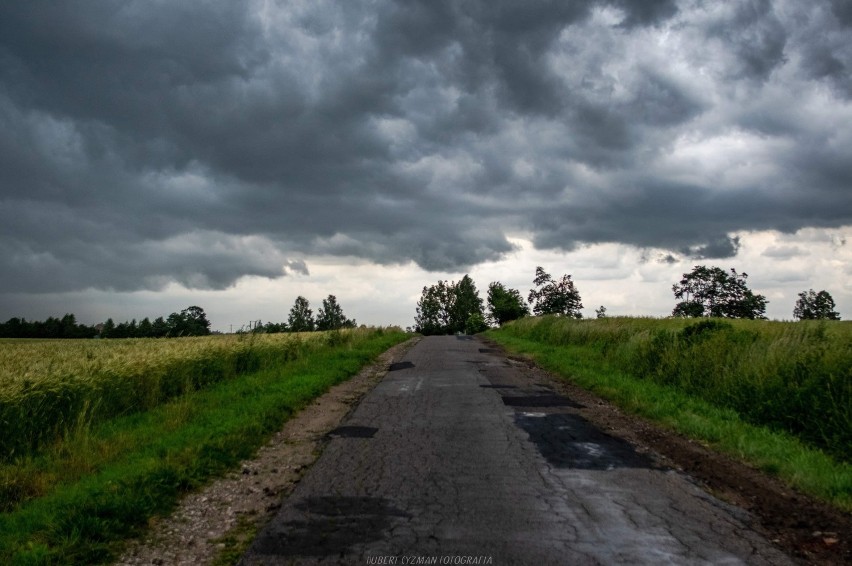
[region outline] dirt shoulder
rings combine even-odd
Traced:
[[[391,364],[401,359],[416,342],[415,338],[390,349],[352,378],[332,388],[287,422],[281,431],[259,450],[255,458],[242,463],[239,469],[184,498],[175,512],[168,517],[152,521],[144,539],[131,542],[116,565],[200,565],[213,563],[224,553],[243,546],[275,513],[284,497],[289,494],[305,472],[318,457],[330,431],[336,428],[361,398],[383,378]]]
[[[534,379],[584,406],[576,412],[610,435],[623,438],[645,451],[656,454],[660,464],[682,471],[692,477],[708,492],[751,513],[756,519],[761,533],[804,564],[852,565],[852,516],[795,491],[777,479],[730,457],[719,453],[701,444],[634,415],[628,415],[609,402],[538,367],[531,361],[523,357],[509,356],[511,360],[524,365]],[[500,345],[485,339],[490,347],[505,351]]]

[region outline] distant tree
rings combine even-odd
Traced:
[[[354,328],[356,324],[355,320],[351,320],[346,318],[335,296],[330,294],[327,298],[323,300],[323,306],[318,311],[316,319],[316,326],[317,330],[334,330],[344,328]]]
[[[286,323],[276,323],[268,322],[263,326],[264,332],[269,334],[286,332],[289,330]]]
[[[451,333],[460,332],[472,334],[483,331],[487,328],[483,311],[483,302],[472,279],[466,274],[458,283],[453,285],[452,292],[454,296],[450,308],[450,329]]]
[[[730,274],[717,267],[695,266],[692,272],[684,274],[680,282],[672,287],[676,299],[683,299],[674,307],[672,315],[683,317],[717,317],[759,319],[764,319],[767,301],[763,295],[755,294],[747,287],[746,280],[748,276],[746,273],[739,274],[732,267]]]
[[[816,292],[812,289],[806,292],[802,292],[798,294],[799,298],[794,307],[793,316],[800,320],[840,320],[840,314],[834,310],[836,305],[834,300],[828,292],[824,290]]]
[[[606,312],[606,307],[602,305],[601,305],[599,309],[596,309],[595,314],[596,312],[596,318],[600,319],[605,318],[607,317]]]
[[[435,285],[423,287],[421,298],[417,303],[415,321],[415,331],[425,335],[447,334],[452,332],[450,328],[450,316],[455,296],[453,292],[453,284],[440,280]]]
[[[112,338],[115,331],[115,324],[111,317],[109,318],[103,323],[100,335],[103,338]]]
[[[505,287],[501,282],[493,282],[489,284],[487,296],[487,302],[489,313],[489,317],[495,324],[500,325],[523,317],[529,315],[529,308],[523,300],[518,290]]]
[[[166,320],[166,324],[168,328],[168,336],[174,337],[187,336],[202,336],[210,334],[210,324],[203,309],[197,306],[191,306],[178,313],[171,313]]]
[[[536,315],[551,314],[563,315],[579,319],[583,316],[579,310],[583,308],[580,295],[569,275],[563,275],[560,280],[554,280],[551,275],[545,272],[542,267],[537,267],[534,284],[537,288],[530,291],[527,301],[533,306],[533,311]]]
[[[483,332],[488,329],[488,324],[483,313],[481,312],[472,312],[466,320],[463,330],[465,334],[471,335]]]
[[[113,332],[111,337],[116,338],[127,338],[131,337],[129,329],[129,322],[122,322],[117,324]]]
[[[483,302],[473,281],[469,275],[465,275],[458,283],[439,280],[435,285],[424,287],[416,308],[415,325],[415,331],[425,335],[481,332],[487,328],[483,311]]]
[[[305,332],[314,330],[314,324],[313,313],[309,306],[309,301],[302,296],[298,296],[295,301],[289,313],[288,320],[288,326],[291,332]]]
[[[152,337],[165,337],[169,335],[170,328],[168,323],[164,319],[162,316],[156,318],[152,323]]]
[[[189,332],[188,335],[197,336],[209,335],[211,323],[207,319],[205,311],[201,307],[195,306],[191,306],[181,312],[181,314],[187,322]]]
[[[144,338],[149,338],[154,335],[153,326],[148,317],[144,317],[139,323],[137,330],[137,336]]]

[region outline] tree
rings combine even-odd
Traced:
[[[596,318],[600,319],[605,318],[607,317],[606,312],[606,307],[602,305],[601,305],[599,309],[596,309],[595,314],[596,312]]]
[[[152,324],[152,337],[164,337],[168,336],[169,332],[169,326],[162,316],[155,318]]]
[[[108,318],[103,324],[100,332],[100,336],[104,338],[108,338],[113,337],[115,330],[115,324],[112,318]]]
[[[557,281],[544,271],[542,267],[537,267],[534,285],[539,288],[531,290],[528,296],[528,301],[533,307],[533,311],[536,315],[551,314],[563,315],[578,319],[583,317],[580,311],[583,307],[580,295],[569,275],[563,275],[561,279]]]
[[[335,330],[343,328],[354,328],[356,325],[355,319],[351,320],[346,318],[335,296],[330,294],[327,299],[324,299],[322,308],[318,309],[316,320],[316,326],[317,330]]]
[[[180,312],[186,322],[188,329],[188,335],[197,336],[210,335],[210,326],[211,324],[206,317],[206,314],[202,308],[197,306],[191,306]]]
[[[518,290],[505,287],[501,282],[493,282],[489,284],[487,296],[487,303],[489,311],[489,317],[495,324],[502,325],[510,321],[529,315],[529,308],[523,300]]]
[[[836,305],[832,297],[827,291],[823,290],[818,293],[811,289],[806,292],[802,292],[798,294],[799,298],[794,307],[793,316],[800,320],[840,320],[839,313],[834,310]]]
[[[167,335],[172,337],[189,336],[201,336],[210,334],[210,324],[203,309],[197,306],[191,306],[178,313],[171,313],[166,320],[167,331]]]
[[[421,297],[417,304],[415,320],[415,331],[425,335],[445,334],[450,333],[450,313],[454,296],[452,292],[452,284],[439,280],[435,285],[423,287]]]
[[[454,297],[450,309],[450,333],[458,332],[472,334],[483,331],[487,328],[483,311],[483,302],[472,279],[466,274],[457,284],[453,284],[452,291]]]
[[[755,294],[747,287],[746,280],[748,276],[746,273],[738,274],[734,268],[730,269],[730,274],[717,267],[695,266],[692,272],[684,274],[680,282],[672,287],[676,299],[681,299],[672,312],[673,316],[688,317],[717,317],[759,319],[764,319],[767,301],[763,295]]]
[[[148,317],[144,317],[139,323],[137,331],[138,336],[144,338],[148,338],[153,336],[154,331],[153,326]]]
[[[308,300],[302,296],[298,296],[295,301],[293,306],[290,310],[288,318],[288,326],[291,332],[299,332],[314,331],[314,326],[313,313],[309,306]]]
[[[473,281],[469,276],[465,275],[457,284],[439,280],[434,286],[424,286],[421,297],[417,304],[415,320],[415,331],[425,335],[463,333],[475,333],[487,329],[483,311],[483,302]]]

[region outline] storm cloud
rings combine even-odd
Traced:
[[[222,289],[244,276],[279,277],[293,272],[308,273],[311,255],[353,256],[384,264],[414,263],[428,270],[460,270],[510,254],[513,234],[528,234],[538,248],[570,250],[587,243],[619,243],[697,258],[725,258],[738,253],[737,231],[774,229],[790,233],[802,228],[852,225],[852,14],[840,1],[757,0],[732,2],[596,0],[515,2],[427,0],[377,1],[132,2],[35,0],[0,4],[0,263],[2,292],[54,292],[92,288],[122,290],[159,289],[174,281],[191,288]]]

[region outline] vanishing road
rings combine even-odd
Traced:
[[[531,381],[513,362],[472,337],[424,337],[363,400],[332,436],[324,451],[243,558],[242,564],[469,564],[729,564],[791,564],[790,559],[747,527],[746,514],[707,495],[681,473],[655,465],[653,460],[619,439],[606,435],[576,414],[577,403]]]

